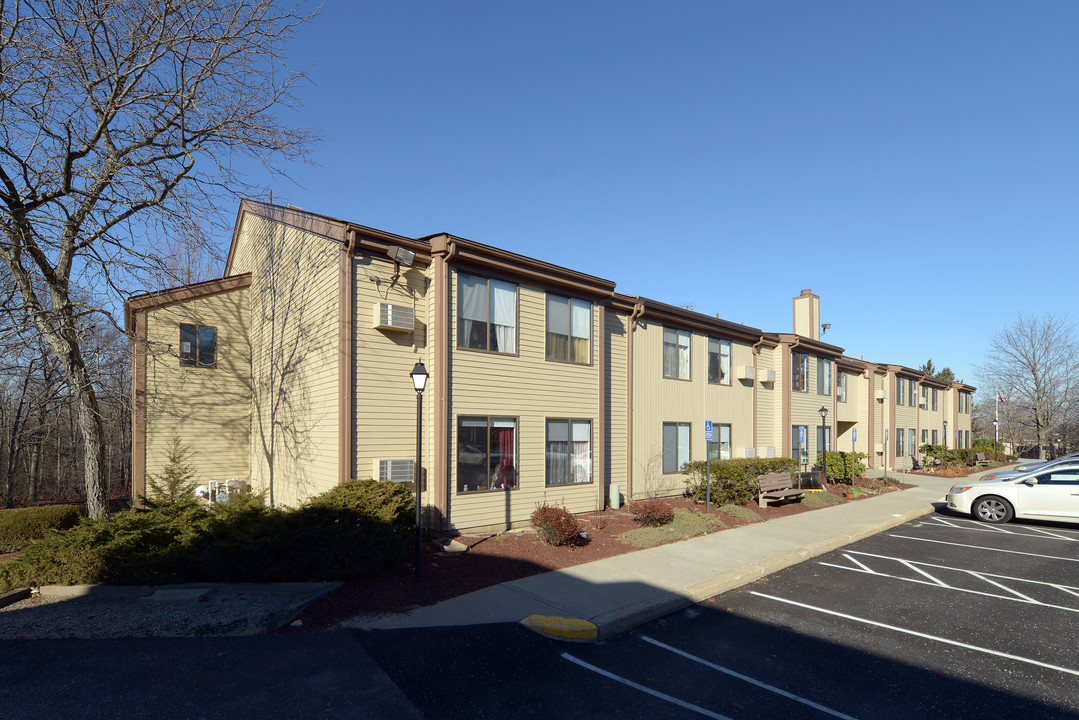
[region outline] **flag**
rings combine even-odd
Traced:
[[[1006,404],[1006,401],[1002,395],[998,391],[997,395],[997,399],[999,403],[1004,404]]]

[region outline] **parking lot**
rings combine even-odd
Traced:
[[[601,645],[562,648],[574,682],[610,683],[649,699],[647,713],[653,717],[810,718],[1013,717],[1036,718],[1079,718],[1079,527],[1023,522],[994,527],[955,515],[936,514],[794,567]]]

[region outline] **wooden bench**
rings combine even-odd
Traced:
[[[981,452],[975,454],[975,465],[978,466],[989,465],[991,461],[987,453]]]
[[[757,477],[758,489],[758,505],[765,508],[768,501],[774,501],[801,500],[804,495],[804,490],[793,488],[790,473],[771,473]]]

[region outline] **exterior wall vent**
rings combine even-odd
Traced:
[[[770,446],[766,448],[766,457],[769,458],[774,458],[775,456],[775,448],[774,446]]]
[[[754,448],[744,448],[744,458],[752,458],[756,457],[756,453]]]
[[[755,373],[756,367],[748,365],[746,366],[739,366],[738,371],[738,380],[755,380]]]
[[[378,475],[379,481],[386,482],[413,482],[414,478],[414,460],[410,459],[393,459],[389,460],[376,460],[378,467]]]
[[[379,303],[374,306],[374,328],[385,330],[412,331],[415,325],[414,309],[408,306],[385,303]]]

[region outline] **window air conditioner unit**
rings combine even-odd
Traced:
[[[739,366],[738,371],[738,380],[755,380],[755,366]]]
[[[744,458],[752,458],[756,457],[756,453],[754,448],[744,448]]]
[[[766,449],[765,457],[770,458],[775,458],[775,446],[769,446]]]
[[[774,383],[776,378],[775,370],[762,370],[761,382],[766,383]]]
[[[412,331],[415,325],[414,309],[409,306],[386,303],[379,303],[374,306],[374,327],[378,329],[387,330]]]
[[[376,460],[378,467],[378,479],[382,482],[413,482],[414,478],[414,460],[410,459],[392,459],[390,460]]]
[[[883,401],[887,399],[888,394],[886,389],[878,389],[876,396],[877,400]]]

